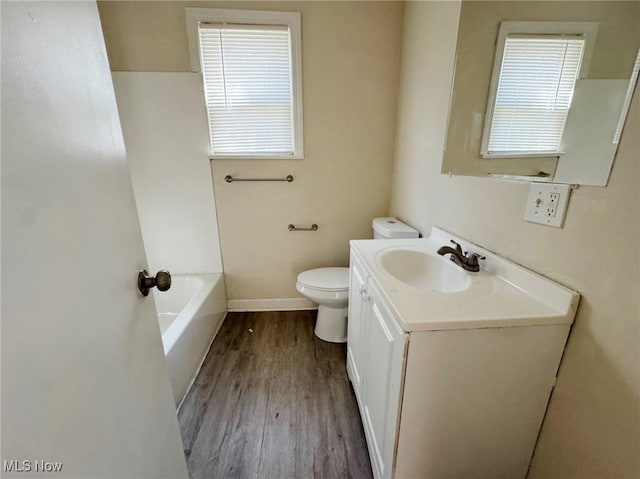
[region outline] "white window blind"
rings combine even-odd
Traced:
[[[529,36],[519,35],[508,35],[506,40],[495,100],[487,149],[488,155],[527,154],[558,154],[569,109],[571,104],[575,83],[579,73],[586,39],[576,36],[571,37],[548,35]]]
[[[291,48],[290,32],[288,26],[218,25],[200,24],[199,31],[201,63],[204,81],[206,105],[208,115],[212,154],[218,156],[280,156],[293,155],[295,150],[293,90],[292,83]]]

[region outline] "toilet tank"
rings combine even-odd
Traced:
[[[373,219],[372,223],[374,239],[386,239],[409,238],[419,238],[419,232],[410,226],[393,217],[380,217]]]

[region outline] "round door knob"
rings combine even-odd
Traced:
[[[168,270],[160,270],[156,275],[155,279],[156,283],[156,287],[161,291],[166,291],[170,288],[171,284],[171,276]]]
[[[151,288],[156,287],[161,291],[167,291],[171,285],[171,276],[168,270],[159,270],[155,277],[151,277],[145,269],[138,272],[138,280],[137,284],[140,292],[143,296],[147,296]]]

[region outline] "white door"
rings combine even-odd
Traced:
[[[152,298],[142,298],[136,290],[136,272],[146,264],[107,59],[95,2],[3,2],[2,10],[2,468],[14,470],[2,477],[42,477],[43,461],[63,463],[55,478],[183,478],[188,476]]]

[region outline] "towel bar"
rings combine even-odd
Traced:
[[[224,180],[229,183],[236,181],[240,181],[253,182],[257,181],[278,182],[291,182],[295,179],[292,175],[288,175],[284,178],[235,178],[230,175],[226,175]]]
[[[289,224],[288,226],[288,230],[291,231],[316,231],[318,230],[318,226],[317,224],[313,224],[309,227],[297,227],[293,224]]]

